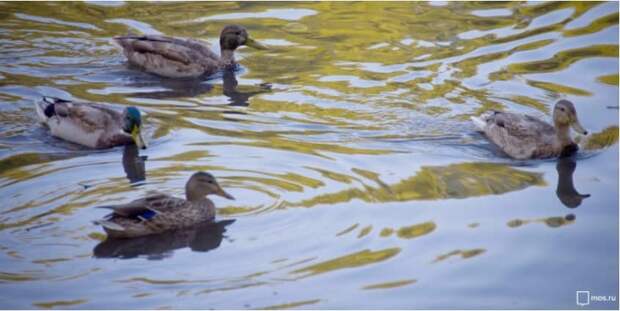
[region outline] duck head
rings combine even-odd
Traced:
[[[240,46],[244,45],[258,49],[265,49],[267,48],[250,37],[247,31],[244,27],[237,25],[228,25],[221,31],[220,38],[220,45],[222,52],[227,51],[233,51]]]
[[[562,127],[566,128],[570,126],[574,130],[580,134],[587,135],[588,133],[579,122],[573,103],[567,100],[561,100],[556,103],[554,108],[553,115],[553,119],[555,124],[558,128]]]
[[[188,201],[194,201],[202,199],[211,194],[217,195],[234,201],[234,197],[223,190],[216,180],[214,176],[209,173],[204,172],[200,171],[192,175],[186,184],[186,197]]]
[[[123,128],[122,128],[124,132],[131,135],[136,146],[142,149],[146,149],[147,146],[143,138],[141,133],[142,127],[142,121],[140,111],[135,107],[128,107],[124,109],[123,118]]]

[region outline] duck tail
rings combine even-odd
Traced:
[[[67,103],[68,101],[59,98],[48,96],[43,96],[40,100],[35,102],[35,106],[37,114],[41,122],[45,123],[50,118],[56,114],[56,104],[63,103]]]
[[[92,222],[96,225],[100,225],[106,229],[112,230],[115,231],[125,231],[126,229],[122,226],[111,221],[101,219],[103,220],[96,220]]]
[[[111,39],[111,42],[117,47],[121,49],[124,49],[125,47],[125,45],[123,41],[124,37],[122,36],[116,36]]]
[[[36,112],[40,122],[44,123],[48,120],[51,115],[48,116],[49,112],[47,113],[45,112],[51,110],[53,116],[53,101],[51,104],[47,99],[49,98],[44,96],[42,99],[34,102]]]
[[[486,123],[481,117],[471,116],[470,118],[471,120],[478,129],[478,130],[483,131],[487,124]]]
[[[138,35],[130,31],[125,35],[117,36],[116,36],[112,38],[112,42],[113,44],[121,49],[124,49],[130,47],[129,42],[139,38],[144,37],[139,35]]]
[[[98,208],[109,209],[113,210],[118,206],[114,205],[103,205],[99,206],[95,206],[94,208]]]

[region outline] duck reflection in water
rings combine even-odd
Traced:
[[[123,168],[130,183],[134,184],[145,180],[145,163],[148,157],[149,156],[140,156],[138,148],[135,144],[129,144],[124,147],[122,159]]]
[[[214,84],[207,81],[196,79],[187,79],[183,80],[169,79],[158,79],[153,82],[152,77],[150,82],[137,82],[130,85],[131,87],[142,88],[155,88],[155,89],[142,92],[137,92],[130,94],[130,96],[155,99],[183,98],[184,97],[195,97],[209,92],[213,90]],[[255,90],[247,91],[240,91],[238,88],[238,82],[236,78],[236,70],[229,69],[222,72],[223,95],[229,97],[229,105],[234,106],[248,106],[250,98],[255,95],[271,92],[271,85],[267,83],[263,83],[256,87],[252,86]]]
[[[558,182],[556,192],[556,194],[560,201],[568,208],[575,208],[579,206],[585,198],[590,197],[590,194],[579,194],[575,188],[573,181],[573,174],[576,168],[576,162],[574,157],[560,157],[556,165],[556,169],[558,173]]]
[[[136,238],[128,239],[119,239],[109,238],[99,244],[94,248],[93,253],[96,258],[112,258],[129,259],[144,256],[150,260],[160,260],[172,256],[174,250],[189,247],[192,251],[199,252],[206,252],[214,249],[220,246],[226,231],[226,227],[236,221],[233,219],[214,222],[208,222],[189,228]]]
[[[223,73],[223,94],[230,98],[230,106],[249,106],[249,100],[252,96],[264,93],[267,93],[271,91],[271,85],[267,83],[260,84],[258,90],[253,91],[243,92],[238,90],[238,82],[236,78],[234,70],[225,70]]]
[[[169,99],[174,98],[195,97],[210,92],[213,88],[213,84],[206,81],[195,79],[171,79],[152,77],[148,77],[145,82],[138,79],[127,86],[139,89],[145,89],[144,91],[134,92],[128,96],[155,99]]]

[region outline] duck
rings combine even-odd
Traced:
[[[162,233],[173,230],[186,228],[214,220],[216,212],[214,203],[207,196],[213,194],[232,200],[235,198],[223,190],[212,174],[201,171],[195,173],[190,177],[185,186],[185,199],[176,197],[160,192],[150,192],[143,198],[124,204],[118,205],[98,206],[96,207],[113,210],[102,219],[93,222],[97,225],[101,225],[106,232],[109,238],[133,238]]]
[[[71,101],[44,95],[41,100],[35,102],[35,108],[39,121],[44,125],[49,128],[51,135],[73,143],[95,149],[103,149],[123,145],[133,144],[145,150],[147,146],[142,136],[142,120],[140,112],[137,108],[132,106],[126,107],[121,111],[104,104]]]
[[[568,156],[574,154],[579,148],[570,136],[570,126],[576,132],[585,135],[589,134],[580,123],[573,103],[563,99],[556,103],[553,110],[553,125],[529,115],[497,111],[490,111],[477,117],[473,116],[471,120],[484,135],[510,157],[517,160],[538,159]]]
[[[220,46],[221,52],[219,56],[210,49],[205,42],[190,38],[180,38],[157,35],[130,35],[113,37],[113,41],[121,48],[130,65],[135,66],[149,73],[168,78],[195,78],[209,76],[223,69],[229,68],[236,68],[237,64],[234,57],[234,51],[239,47],[244,45],[258,49],[266,49],[266,47],[250,37],[246,29],[239,25],[226,25],[220,33]]]

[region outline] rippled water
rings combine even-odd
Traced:
[[[575,290],[590,290],[593,295],[618,295],[618,3],[582,2],[540,3],[328,3],[111,3],[0,3],[0,258],[0,308],[501,308],[575,308]],[[200,82],[166,80],[131,70],[109,39],[129,31],[201,38],[217,46],[219,30],[228,23],[244,24],[252,36],[271,47],[266,52],[242,48],[236,54],[243,68]],[[92,206],[133,200],[152,188],[182,195],[184,182],[197,169],[212,172],[237,201],[215,198],[220,221],[210,226],[125,242],[106,241],[101,229],[90,222],[107,213]],[[559,161],[513,161],[506,158],[473,129],[467,118],[488,109],[510,110],[549,118],[550,108],[560,97],[574,101],[582,123],[595,137],[576,158]],[[42,95],[139,107],[144,113],[150,148],[138,155],[135,149],[88,150],[53,138],[37,123],[32,103]],[[618,308],[618,302],[597,302],[587,307]]]

